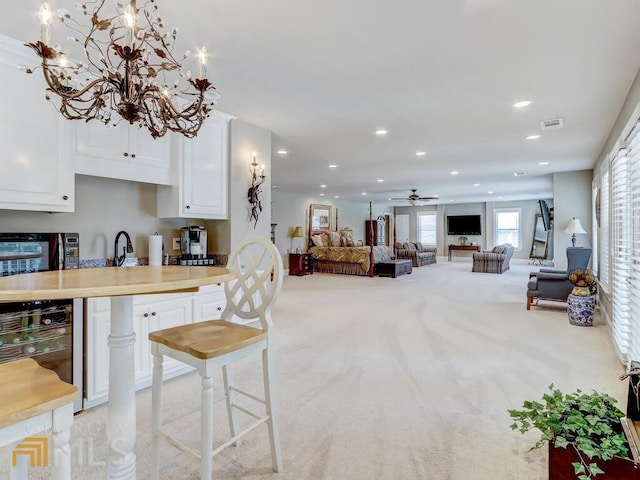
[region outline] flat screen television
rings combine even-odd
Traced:
[[[547,202],[544,200],[539,200],[539,206],[542,219],[543,223],[543,227],[545,231],[549,231],[551,228],[551,216],[549,208]]]
[[[462,215],[458,216],[447,216],[447,227],[448,235],[481,235],[482,230],[481,227],[481,215]]]

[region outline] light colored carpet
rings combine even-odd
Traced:
[[[607,331],[599,318],[593,328],[570,326],[565,311],[545,309],[525,310],[525,295],[528,272],[537,268],[516,264],[503,275],[472,273],[470,260],[460,258],[450,263],[440,258],[437,264],[413,269],[413,274],[393,279],[316,274],[304,277],[287,277],[281,297],[274,312],[279,408],[285,471],[279,474],[271,472],[266,428],[262,427],[251,433],[240,447],[231,447],[214,459],[214,478],[219,479],[337,480],[408,479],[461,480],[541,480],[547,478],[547,451],[527,452],[537,436],[523,436],[509,429],[508,408],[520,408],[524,399],[539,399],[551,382],[567,392],[576,388],[604,390],[619,399],[622,410],[627,385],[616,378],[624,369],[615,356]],[[75,418],[73,476],[78,479],[106,478],[105,406]],[[199,438],[199,376],[190,374],[166,383],[165,418],[178,419],[170,428],[195,447]],[[150,391],[138,394],[137,478],[149,479]],[[163,479],[198,479],[198,463],[167,445],[163,449]],[[258,359],[243,361],[236,370],[236,380],[242,388],[260,388],[260,374]],[[224,403],[216,404],[217,438],[228,434]],[[0,478],[7,478],[8,448],[3,448]],[[39,468],[31,478],[47,478]],[[221,403],[219,382],[214,392]]]

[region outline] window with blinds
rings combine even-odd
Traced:
[[[640,125],[636,124],[633,136],[629,139],[628,160],[628,196],[629,236],[626,301],[627,305],[631,331],[630,340],[630,359],[635,360],[640,360]]]
[[[607,159],[602,171],[601,198],[600,197],[601,206],[600,225],[601,239],[600,243],[601,247],[600,253],[599,278],[599,284],[604,293],[610,294],[610,272],[609,268],[610,262],[609,239],[609,214],[610,210],[609,203],[609,164]]]
[[[629,195],[629,152],[627,148],[620,148],[615,154],[611,162],[611,265],[612,317],[612,334],[620,352],[624,355],[628,355],[630,351],[629,343],[631,335],[629,304],[629,266],[631,221]]]

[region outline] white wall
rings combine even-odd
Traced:
[[[591,246],[592,222],[592,216],[591,187],[593,175],[591,170],[553,173],[554,203],[553,221],[554,268],[562,270],[567,269],[566,248],[571,246],[571,235],[563,232],[572,217],[579,219],[587,234],[576,234],[576,246]]]

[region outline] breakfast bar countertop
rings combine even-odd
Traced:
[[[59,270],[4,277],[0,278],[0,302],[24,302],[40,300],[51,300],[75,298],[101,297],[176,292],[197,291],[200,286],[228,281],[233,278],[233,274],[225,267],[183,266],[138,266],[134,267],[112,267],[70,270]]]
[[[109,446],[109,455],[105,477],[110,480],[136,480],[136,463],[135,446],[136,436],[135,371],[134,345],[137,339],[133,327],[133,296],[147,294],[198,291],[200,286],[231,281],[235,278],[235,273],[225,267],[185,266],[138,266],[134,267],[112,267],[89,269],[46,271],[0,278],[0,303],[98,297],[110,297],[111,309],[109,343],[109,389],[107,434]]]

